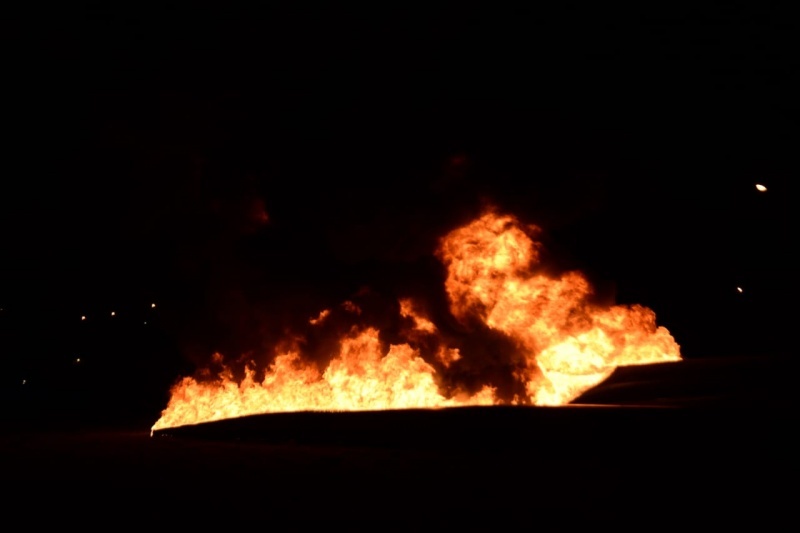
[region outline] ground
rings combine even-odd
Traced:
[[[790,436],[791,411],[785,405],[673,407],[468,408],[438,411],[266,415],[151,433],[147,427],[14,431],[0,437],[0,463],[8,492],[2,504],[7,519],[22,519],[30,525],[57,521],[62,525],[105,527],[139,521],[193,527],[250,525],[286,529],[338,524],[348,528],[413,530],[483,523],[512,524],[550,532],[607,525],[626,530],[755,524],[768,530],[786,526],[793,510],[791,484],[796,477],[795,438]]]

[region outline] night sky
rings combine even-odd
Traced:
[[[432,254],[437,238],[492,204],[544,229],[546,245],[560,268],[583,270],[602,294],[651,307],[680,344],[684,358],[787,355],[794,328],[795,231],[791,220],[797,196],[798,88],[797,29],[782,12],[733,6],[689,11],[557,8],[512,11],[447,8],[413,11],[276,8],[254,12],[200,6],[188,12],[141,12],[131,9],[10,15],[3,28],[4,157],[0,213],[0,374],[4,396],[16,405],[111,417],[155,418],[167,402],[169,385],[217,352],[233,355],[266,349],[296,320],[302,321],[368,286],[389,297],[441,285],[441,270]]]

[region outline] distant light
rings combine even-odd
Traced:
[[[86,316],[84,315],[82,315],[81,318],[82,321],[85,321],[86,320]]]
[[[756,184],[755,186],[758,191],[761,192],[765,192],[767,191],[767,187],[765,185],[761,184]]]
[[[151,303],[151,306],[149,307],[154,308],[156,307],[156,304],[155,303]]]
[[[27,382],[27,380],[25,379],[22,380],[22,385],[25,385]]]
[[[736,288],[739,293],[743,293],[743,289],[740,287],[736,287]]]
[[[113,311],[110,313],[112,317],[115,316],[115,312]]]
[[[147,321],[144,321],[144,325],[147,325]]]

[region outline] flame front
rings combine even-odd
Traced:
[[[515,217],[490,211],[467,225],[451,232],[441,240],[438,255],[448,270],[444,286],[453,317],[463,325],[463,336],[480,335],[474,324],[507,340],[516,351],[512,361],[509,354],[493,354],[523,393],[509,398],[500,394],[491,377],[477,386],[459,382],[475,364],[450,336],[446,336],[410,297],[399,302],[397,314],[411,324],[404,333],[404,343],[388,344],[381,341],[381,332],[372,326],[354,325],[338,340],[337,349],[324,368],[302,357],[300,349],[277,354],[259,380],[256,364],[247,364],[243,379],[235,379],[232,371],[225,366],[210,379],[185,377],[172,388],[170,401],[152,430],[268,412],[319,410],[329,411],[425,408],[512,403],[543,405],[563,405],[607,378],[617,366],[680,360],[680,348],[666,329],[656,325],[654,312],[640,305],[603,307],[590,302],[591,286],[583,275],[574,271],[550,276],[540,266],[541,243],[532,239],[541,231],[536,226],[523,226]],[[316,328],[330,317],[326,309],[308,323]],[[361,316],[360,308],[349,300],[341,305],[354,316]],[[427,361],[422,352],[431,353]]]

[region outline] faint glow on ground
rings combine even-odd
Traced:
[[[762,184],[756,184],[755,186],[758,191],[761,192],[765,192],[767,191],[767,187]]]

